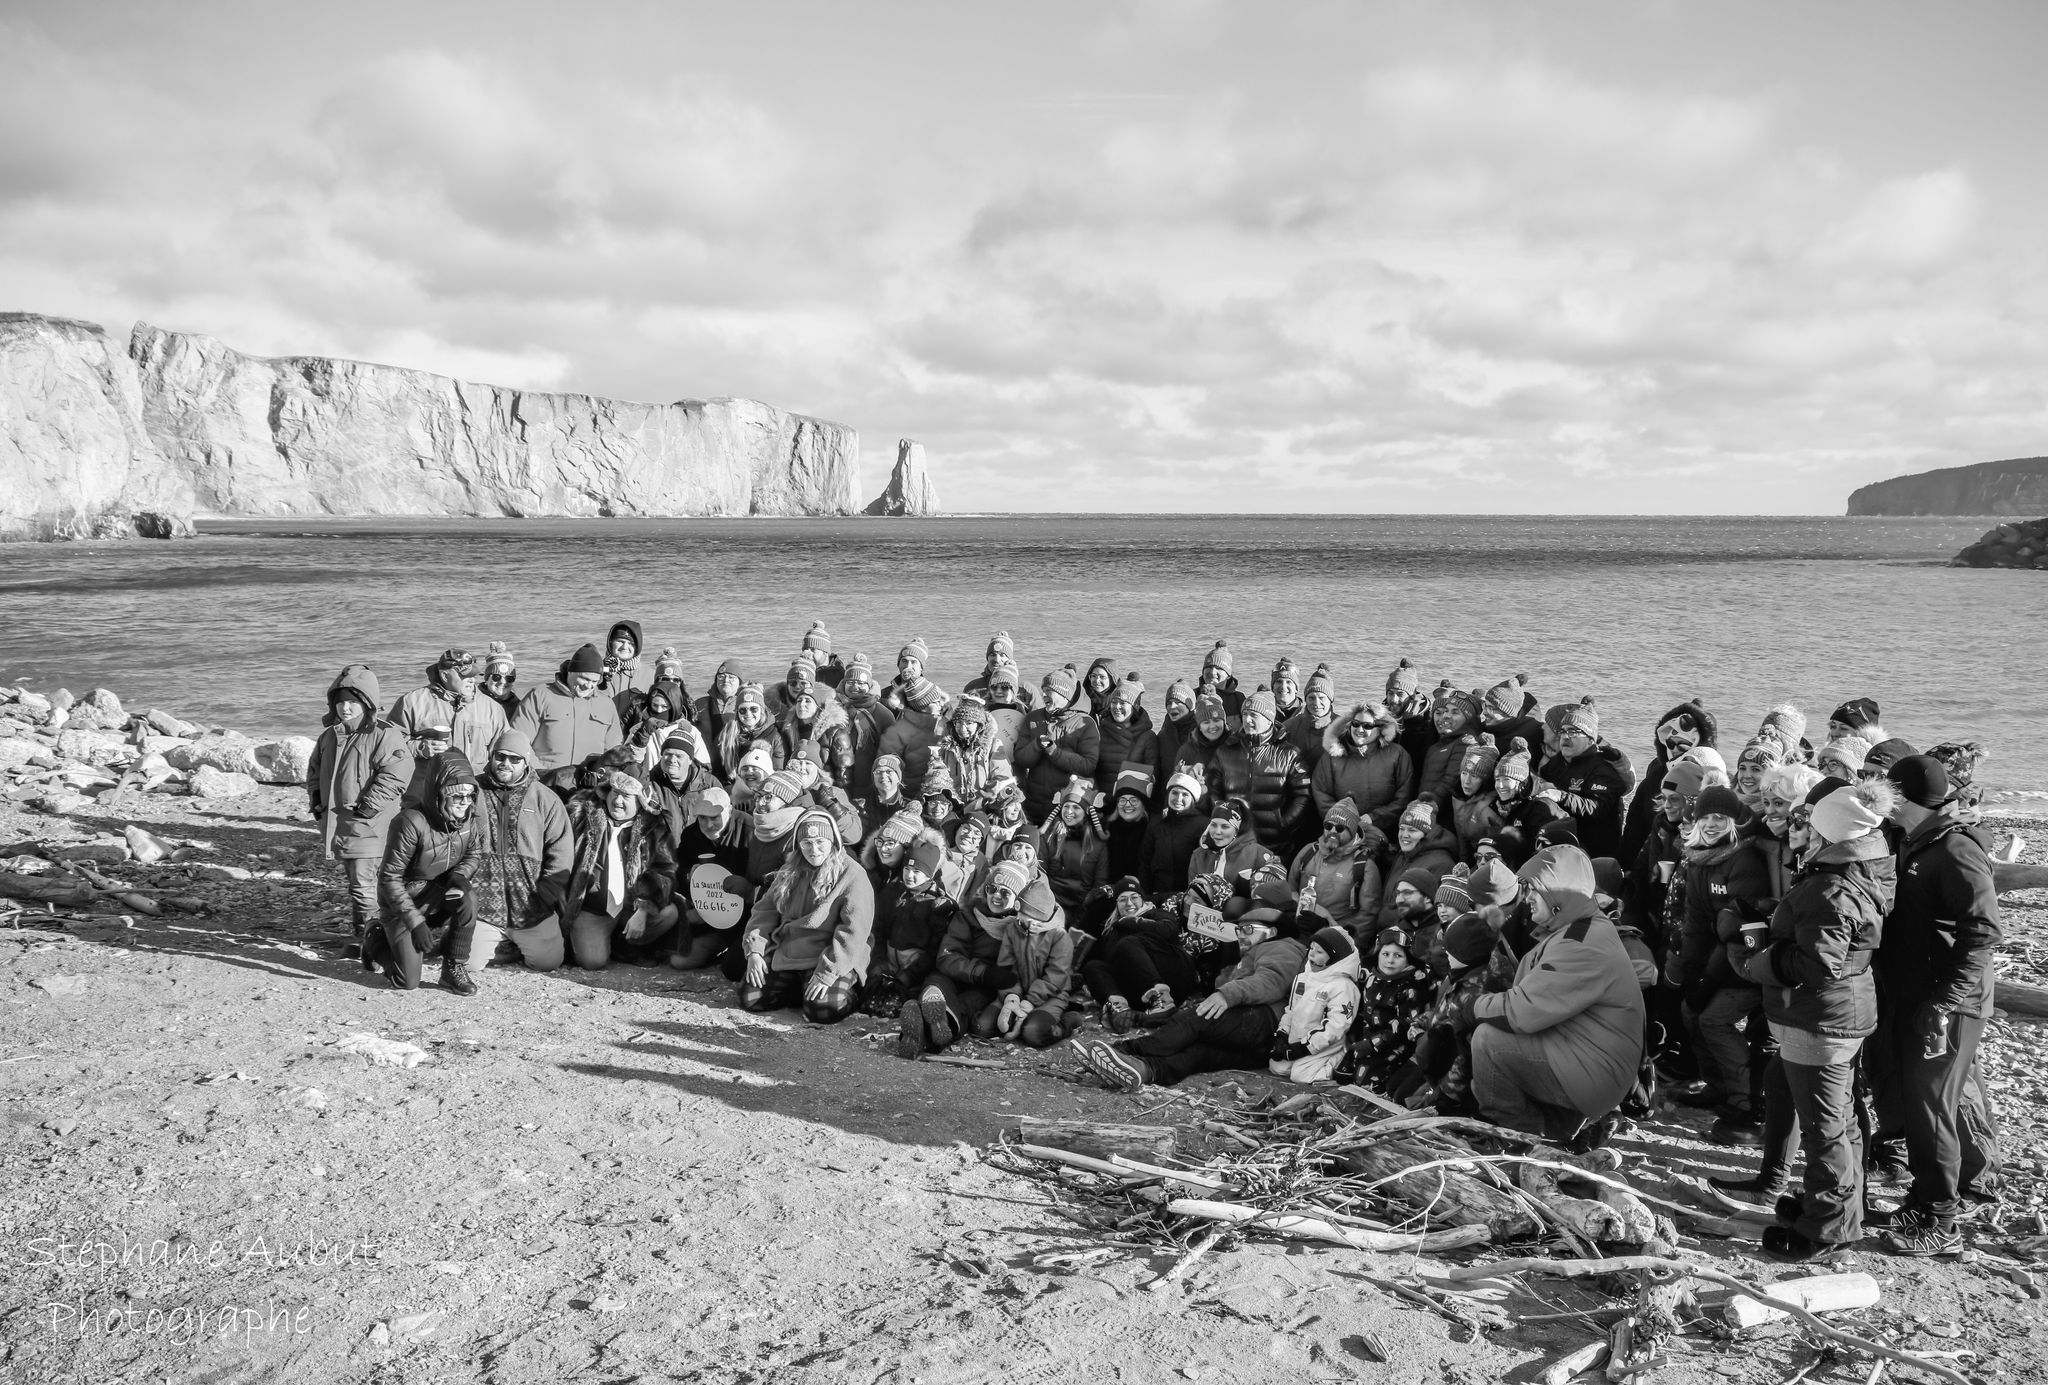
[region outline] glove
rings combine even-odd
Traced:
[[[990,967],[985,971],[982,979],[985,986],[990,989],[1001,990],[1016,984],[1018,979],[1016,972],[1011,968],[998,965]]]
[[[1288,1046],[1286,1056],[1289,1060],[1299,1060],[1306,1057],[1310,1052],[1309,1047],[1306,1043],[1296,1042]]]
[[[744,896],[745,892],[750,888],[750,884],[745,877],[737,875],[729,875],[724,880],[721,887],[726,893],[737,896]]]
[[[1020,996],[1012,995],[1006,997],[998,1017],[998,1029],[1006,1037],[1014,1038],[1021,1029],[1031,1009]]]
[[[1475,1010],[1478,992],[1467,992],[1459,997],[1456,1003],[1456,1015],[1457,1027],[1462,1030],[1469,1030],[1476,1027],[1478,1021]]]
[[[425,922],[414,924],[411,930],[411,936],[414,947],[423,958],[432,952],[432,931]]]

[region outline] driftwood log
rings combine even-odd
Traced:
[[[2020,982],[2002,976],[1994,979],[1994,1006],[2009,1013],[2040,1018],[2048,1018],[2048,988]]]
[[[90,883],[66,877],[46,878],[0,870],[0,896],[49,904],[65,908],[85,908],[90,906],[96,896]]]
[[[2001,896],[2021,889],[2048,889],[2048,865],[2014,863],[2010,864],[1994,862],[1992,867],[1996,892]]]
[[[1452,1151],[1411,1138],[1395,1137],[1343,1153],[1339,1161],[1348,1172],[1381,1181],[1376,1192],[1423,1214],[1435,1226],[1485,1225],[1495,1243],[1536,1234],[1543,1228],[1521,1200],[1475,1176],[1440,1164]],[[1428,1163],[1434,1166],[1417,1172],[1414,1166]]]
[[[1119,1154],[1142,1161],[1153,1161],[1173,1155],[1175,1145],[1175,1133],[1172,1127],[1042,1119],[1022,1117],[1019,1124],[1019,1138],[1023,1143],[1066,1150],[1103,1160]]]

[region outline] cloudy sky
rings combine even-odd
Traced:
[[[901,434],[925,441],[949,509],[997,510],[1838,512],[1853,485],[1899,472],[2048,451],[2048,180],[2041,179],[2048,5],[1620,0],[939,3],[541,4],[6,3],[0,12],[0,307],[207,332],[249,352],[345,354],[515,385],[654,399],[746,395],[858,426],[873,491]]]

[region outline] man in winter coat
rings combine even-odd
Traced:
[[[529,691],[511,723],[532,744],[541,781],[566,798],[576,787],[576,772],[585,759],[623,744],[622,724],[615,701],[600,694],[605,675],[605,660],[594,645],[584,644],[569,658],[551,684]]]
[[[473,818],[478,789],[473,771],[458,751],[439,754],[430,766],[421,808],[403,810],[393,824],[379,872],[381,927],[367,936],[361,959],[366,970],[382,967],[393,987],[417,990],[425,957],[442,957],[441,987],[464,996],[478,990],[467,969],[477,905],[472,879],[481,849]]]
[[[558,796],[540,784],[532,769],[533,751],[524,737],[508,728],[492,747],[477,809],[478,865],[472,880],[477,896],[477,920],[468,962],[473,971],[487,965],[502,942],[511,942],[529,970],[550,971],[562,965],[566,945],[558,918],[573,862],[574,839],[567,812]]]
[[[1251,806],[1251,825],[1263,847],[1289,860],[1298,848],[1312,807],[1309,775],[1295,746],[1276,734],[1275,701],[1271,692],[1260,688],[1245,698],[1241,710],[1241,729],[1237,736],[1225,740],[1210,768],[1210,796],[1213,803],[1227,796],[1243,796]]]
[[[1099,741],[1098,759],[1093,781],[1104,796],[1112,793],[1119,775],[1129,768],[1141,768],[1148,778],[1157,771],[1158,741],[1149,711],[1140,704],[1146,688],[1134,671],[1112,686],[1105,700],[1105,711],[1096,718]]]
[[[1382,899],[1382,877],[1376,859],[1387,843],[1377,830],[1363,820],[1349,799],[1339,799],[1326,815],[1321,837],[1298,854],[1289,871],[1288,886],[1303,917],[1317,916],[1348,932],[1361,947],[1369,945]]]
[[[1643,1050],[1644,1006],[1635,968],[1616,931],[1594,904],[1595,879],[1591,860],[1583,850],[1561,846],[1537,853],[1519,874],[1537,943],[1519,962],[1513,986],[1505,993],[1480,995],[1470,1002],[1471,1017],[1480,1023],[1473,1036],[1474,1096],[1483,1119],[1555,1140],[1572,1138],[1586,1122],[1598,1122],[1613,1112],[1635,1081]]]
[[[1623,800],[1632,782],[1610,758],[1600,752],[1598,715],[1589,705],[1568,706],[1558,726],[1558,754],[1543,765],[1539,775],[1548,787],[1537,792],[1553,799],[1571,818],[1582,849],[1591,857],[1616,857],[1620,850]]]
[[[1184,1002],[1158,1030],[1114,1044],[1103,1041],[1079,1045],[1076,1056],[1097,1076],[1114,1089],[1136,1091],[1148,1082],[1168,1087],[1193,1074],[1226,1069],[1255,1069],[1265,1065],[1293,984],[1305,962],[1308,951],[1300,941],[1280,934],[1282,915],[1272,908],[1256,908],[1236,920],[1240,959],[1221,975],[1213,993],[1199,1002]]]
[[[378,715],[379,689],[375,675],[367,664],[346,665],[329,686],[326,723],[310,760],[307,783],[310,812],[320,824],[326,857],[340,860],[350,900],[354,934],[359,944],[379,915],[377,878],[391,824],[398,814],[413,766],[405,734]]]
[[[491,747],[508,724],[504,709],[491,698],[478,696],[479,667],[470,654],[460,649],[448,649],[425,672],[425,686],[401,696],[393,709],[389,720],[410,738],[425,726],[447,725],[451,732],[451,746],[475,766],[487,763]]]
[[[1486,690],[1481,696],[1481,730],[1494,740],[1497,749],[1504,755],[1509,753],[1515,740],[1520,738],[1534,752],[1544,746],[1545,723],[1534,713],[1540,704],[1527,688],[1528,674],[1518,673]]]
[[[1904,1207],[1891,1218],[1886,1248],[1905,1255],[1940,1255],[1961,1245],[1956,1226],[1966,1192],[1989,1197],[1999,1173],[1987,1165],[1986,1140],[1961,1138],[1959,1123],[1987,1132],[1989,1112],[1966,1097],[1966,1086],[1993,1006],[1992,957],[2002,935],[2000,911],[1987,843],[1979,830],[1951,815],[1951,784],[1943,765],[1929,755],[1897,760],[1887,774],[1898,796],[1892,820],[1905,831],[1898,849],[1896,896],[1874,963],[1883,1000],[1878,1029],[1866,1051],[1880,1116],[1879,1145],[1903,1141],[1913,1180]]]
[[[904,709],[898,713],[877,742],[877,755],[893,755],[901,762],[906,783],[921,784],[929,769],[933,747],[938,743],[941,733],[939,718],[945,707],[946,697],[936,684],[919,675],[903,685]]]
[[[1400,722],[1384,704],[1356,704],[1348,716],[1335,720],[1325,734],[1324,752],[1311,777],[1312,795],[1317,811],[1325,815],[1338,799],[1348,798],[1385,837],[1392,838],[1403,807],[1413,797],[1414,767],[1407,751],[1399,745]]]
[[[1095,723],[1086,713],[1069,708],[1079,686],[1072,673],[1060,668],[1046,675],[1041,684],[1042,706],[1028,716],[1014,753],[1014,762],[1021,775],[1028,820],[1034,825],[1043,823],[1068,782],[1076,775],[1093,778],[1100,758],[1100,734]]]

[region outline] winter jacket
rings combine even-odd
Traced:
[[[497,927],[528,928],[559,911],[572,867],[575,842],[567,811],[559,797],[529,770],[518,785],[501,786],[487,775],[482,778],[475,815],[481,862],[472,880],[479,894],[479,920]]]
[[[1105,795],[1112,793],[1117,776],[1128,765],[1139,765],[1149,774],[1156,776],[1159,753],[1159,742],[1148,710],[1140,705],[1135,707],[1128,721],[1119,723],[1106,713],[1097,719],[1099,745],[1097,765],[1093,776],[1098,789]]]
[[[1146,868],[1145,848],[1153,816],[1149,811],[1146,816],[1131,822],[1113,814],[1103,821],[1105,844],[1105,873],[1111,882],[1126,876],[1138,878],[1142,884]]]
[[[748,958],[765,957],[772,972],[809,972],[813,980],[830,985],[846,977],[865,980],[872,947],[871,932],[874,921],[874,896],[866,873],[841,849],[815,870],[796,858],[763,889],[755,903],[742,938],[742,950]]]
[[[1065,831],[1056,844],[1046,835],[1043,867],[1056,899],[1071,920],[1078,918],[1085,900],[1091,892],[1108,884],[1107,844],[1091,809],[1080,827]]]
[[[1456,862],[1456,840],[1444,826],[1436,825],[1427,831],[1412,851],[1395,854],[1384,870],[1378,925],[1382,929],[1397,922],[1399,917],[1394,898],[1404,872],[1417,867],[1433,872],[1441,879],[1449,874]]]
[[[1878,998],[1872,965],[1894,897],[1895,863],[1878,833],[1845,842],[1829,844],[1815,853],[1773,913],[1766,945],[1748,954],[1731,947],[1729,960],[1738,972],[1764,988],[1764,1010],[1770,1022],[1826,1037],[1858,1039],[1875,1031]]]
[[[872,777],[872,766],[880,751],[881,739],[895,720],[895,714],[872,693],[856,698],[842,691],[837,695],[847,717],[848,732],[852,749],[852,766],[846,786],[850,797],[857,802],[864,802],[872,798],[875,792]]]
[[[1633,963],[1611,923],[1598,912],[1590,896],[1553,898],[1553,912],[1535,946],[1520,960],[1512,987],[1504,993],[1480,995],[1471,1005],[1474,1019],[1500,1025],[1517,1034],[1538,1037],[1549,1067],[1577,1112],[1591,1120],[1614,1109],[1635,1082],[1644,1047],[1645,1005]]]
[[[480,695],[460,700],[452,689],[436,681],[445,672],[431,666],[427,673],[428,685],[403,695],[394,706],[388,720],[410,739],[423,727],[447,724],[452,731],[451,748],[463,754],[476,774],[482,775],[488,764],[491,747],[509,723],[504,712],[497,702]]]
[[[992,722],[983,722],[969,742],[963,744],[949,732],[943,733],[932,753],[947,770],[955,786],[956,796],[965,812],[981,810],[988,804],[991,787],[998,776],[994,770],[998,762],[994,752],[996,729]]]
[[[1210,767],[1208,780],[1212,804],[1230,796],[1243,796],[1251,807],[1252,827],[1262,845],[1285,858],[1298,850],[1312,803],[1309,775],[1294,745],[1269,733],[1264,739],[1255,742],[1242,732],[1224,738]]]
[[[1304,766],[1311,775],[1324,754],[1326,733],[1335,720],[1334,712],[1319,720],[1306,707],[1280,723],[1280,735],[1297,748]]]
[[[1270,1072],[1301,1084],[1330,1078],[1345,1052],[1347,1038],[1360,1003],[1359,956],[1355,951],[1316,971],[1304,969],[1296,975],[1275,1038]],[[1293,1057],[1295,1045],[1305,1047],[1306,1053]]]
[[[1649,836],[1658,810],[1657,800],[1666,774],[1674,757],[1661,734],[1654,737],[1655,751],[1639,783],[1639,791],[1631,798],[1625,815],[1619,859],[1626,861],[1634,858]],[[1682,714],[1691,716],[1695,724],[1696,745],[1712,748],[1717,746],[1718,725],[1714,717],[1695,701],[1672,708],[1657,723],[1659,730]],[[1732,754],[1728,759],[1731,765],[1735,758]]]
[[[933,885],[915,893],[906,887],[899,876],[886,883],[877,893],[875,936],[878,943],[897,954],[922,953],[926,959],[924,971],[929,971],[955,909],[954,903]],[[923,980],[921,971],[917,976],[899,975],[899,980],[907,987]]]
[[[1214,993],[1230,1007],[1265,1007],[1277,1022],[1283,1013],[1295,979],[1306,962],[1306,946],[1298,940],[1287,937],[1275,937],[1252,948],[1219,977]]]
[[[1623,803],[1630,781],[1619,766],[1596,747],[1571,760],[1558,755],[1543,764],[1538,777],[1558,790],[1557,804],[1572,819],[1581,848],[1591,857],[1616,857],[1620,849]]]
[[[549,685],[529,691],[512,721],[512,728],[529,738],[535,752],[535,770],[548,785],[567,789],[575,784],[577,769],[586,758],[623,744],[623,734],[616,704],[602,694],[580,699],[571,691],[565,674]]]
[[[789,759],[807,757],[819,764],[836,784],[844,788],[850,784],[855,758],[851,725],[846,712],[835,700],[825,700],[808,725],[799,721],[793,708],[784,714],[780,726],[789,747]],[[814,693],[830,699],[830,690],[814,689]]]
[[[647,810],[663,819],[666,835],[672,842],[685,831],[693,820],[691,798],[703,788],[716,785],[710,770],[692,758],[681,782],[672,780],[656,765],[647,775]]]
[[[1460,783],[1460,772],[1466,752],[1481,744],[1481,737],[1469,732],[1435,740],[1424,752],[1419,769],[1415,797],[1431,799],[1437,805],[1439,822],[1450,822]]]
[[[1403,809],[1413,796],[1414,768],[1407,752],[1397,744],[1376,743],[1361,754],[1340,735],[1333,734],[1349,723],[1349,718],[1339,718],[1325,735],[1324,754],[1310,779],[1316,810],[1325,817],[1337,800],[1349,798],[1364,817],[1391,840]]]
[[[1444,974],[1416,1027],[1420,1030],[1412,1057],[1437,1092],[1436,1110],[1444,1114],[1469,1114],[1477,1110],[1471,1101],[1472,1058],[1471,1035],[1477,1021],[1470,1017],[1468,1006],[1480,996],[1505,993],[1514,983],[1518,961],[1505,939],[1498,939],[1484,963]]]
[[[1684,873],[1684,916],[1681,928],[1682,972],[1687,1001],[1697,1012],[1719,988],[1748,985],[1746,978],[1736,976],[1729,965],[1723,945],[1726,934],[1740,930],[1722,928],[1721,915],[1732,910],[1740,920],[1766,921],[1777,903],[1762,856],[1749,844],[1737,837],[1708,848],[1687,848],[1680,868]]]
[[[828,784],[798,796],[789,806],[794,810],[785,829],[773,836],[765,835],[755,823],[749,845],[747,876],[755,885],[764,885],[785,861],[794,839],[791,833],[803,810],[816,808],[826,813],[832,820],[842,846],[850,849],[861,843],[863,832],[862,818],[839,790]]]
[[[999,965],[1004,924],[1013,917],[1035,918],[1044,921],[1057,916],[1065,920],[1042,874],[1035,874],[1019,897],[1014,912],[999,916],[988,909],[979,884],[949,923],[939,949],[937,969],[963,989],[988,990],[988,972]]]
[[[1458,844],[1459,860],[1469,863],[1474,862],[1476,849],[1481,841],[1492,839],[1497,842],[1506,821],[1490,784],[1469,797],[1454,797],[1450,819]]]
[[[1014,751],[1014,765],[1021,772],[1028,820],[1035,825],[1044,822],[1058,796],[1072,777],[1093,778],[1099,760],[1100,738],[1095,721],[1079,711],[1047,712],[1043,710],[1031,713]],[[1050,732],[1051,744],[1043,747],[1039,739],[1042,732]]]
[[[998,948],[998,965],[1015,971],[1016,980],[998,993],[997,999],[1015,993],[1031,1008],[1044,1010],[1056,1017],[1064,1014],[1074,973],[1074,937],[1065,926],[1034,927],[1021,915],[1011,915],[1003,925]]]
[[[1978,829],[1941,815],[1905,837],[1898,854],[1896,899],[1885,925],[1883,944],[1875,963],[1886,1002],[1904,1017],[1923,1002],[1945,1012],[1989,1018],[1994,1003],[1991,955],[2001,939],[2000,912],[1986,840]]]
[[[377,714],[378,684],[368,665],[355,664],[345,667],[329,687],[329,721],[319,738],[309,764],[307,787],[311,812],[321,824],[324,848],[330,857],[344,859],[375,859],[383,857],[387,838],[412,771],[413,761],[404,734]],[[355,733],[345,733],[330,711],[337,695],[345,690],[363,696],[372,708]]]
[[[692,720],[710,754],[710,768],[722,783],[731,783],[736,769],[737,757],[727,759],[726,752],[732,748],[733,736],[730,732],[737,705],[737,697],[721,700],[710,693],[695,702]]]
[[[1161,811],[1149,824],[1144,869],[1139,875],[1146,895],[1155,898],[1185,890],[1190,878],[1190,861],[1207,828],[1209,817],[1197,808],[1183,813]]]
[[[1184,752],[1189,742],[1198,738],[1198,727],[1192,713],[1178,721],[1163,714],[1155,726],[1155,761],[1157,768],[1154,786],[1153,801],[1155,806],[1163,804],[1166,782],[1176,766],[1186,757]],[[1203,778],[1206,767],[1206,758],[1200,762],[1203,767],[1194,774],[1198,781]]]
[[[605,913],[606,864],[601,851],[608,816],[603,801],[594,793],[580,792],[568,803],[568,817],[576,841],[569,880],[563,896],[562,921],[565,930],[581,912]],[[642,811],[617,829],[624,898],[617,911],[607,915],[618,921],[630,913],[635,901],[645,901],[652,910],[668,904],[674,887],[672,858],[668,875],[658,875],[649,870],[657,841],[666,839],[665,822],[655,815]]]
[[[713,838],[694,819],[679,836],[657,840],[651,867],[667,875],[672,883],[672,901],[682,909],[691,930],[701,927],[720,932],[743,925],[755,896],[755,887],[746,877],[752,830],[745,816],[730,814],[724,830]]]
[[[470,879],[480,853],[475,811],[459,824],[451,824],[441,813],[440,796],[453,768],[454,751],[433,757],[423,807],[403,810],[393,824],[380,868],[378,893],[382,917],[388,927],[412,929],[427,921],[415,900],[429,884],[454,871]],[[463,782],[473,782],[473,777],[464,772]]]
[[[876,759],[883,755],[895,755],[903,762],[905,787],[912,790],[922,782],[928,770],[931,750],[939,741],[941,732],[934,714],[908,708],[894,715],[894,720],[881,734],[877,744]]]
[[[1383,878],[1375,858],[1385,847],[1384,838],[1368,825],[1366,833],[1339,856],[1326,858],[1321,840],[1302,849],[1291,865],[1287,882],[1302,915],[1319,915],[1359,940],[1368,939],[1375,929],[1384,894]]]
[[[1682,969],[1682,949],[1665,928],[1670,884],[1659,867],[1668,862],[1673,866],[1672,880],[1678,879],[1677,868],[1685,853],[1679,827],[1660,812],[1652,821],[1650,832],[1637,856],[1629,863],[1622,912],[1624,920],[1641,930],[1661,959],[1669,949],[1679,956]],[[1771,896],[1780,898],[1783,891],[1774,889]]]
[[[1544,827],[1555,822],[1570,821],[1570,816],[1562,805],[1524,790],[1519,798],[1501,810],[1504,819],[1495,836],[1496,845],[1507,864],[1518,870],[1539,848],[1539,838]]]
[[[1425,1012],[1429,1009],[1436,990],[1430,974],[1412,965],[1391,977],[1374,969],[1364,982],[1360,1024],[1352,1051],[1358,1084],[1377,1091],[1414,1057]]]

